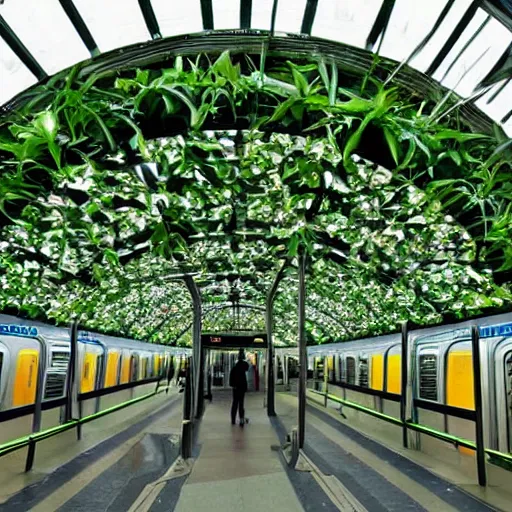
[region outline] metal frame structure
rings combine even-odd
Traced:
[[[508,28],[512,30],[512,18],[505,5],[497,0],[473,0],[452,31],[441,48],[435,55],[427,69],[426,74],[432,76],[446,60],[452,48],[458,43],[479,9],[483,9],[490,17],[494,17]],[[0,35],[15,54],[38,80],[47,79],[47,73],[10,26],[5,18],[0,15]],[[87,24],[80,13],[73,0],[59,0],[60,5],[86,48],[92,57],[98,56],[100,51]],[[366,38],[366,48],[372,51],[379,40],[380,49],[389,25],[396,0],[383,0],[380,8]],[[138,0],[140,11],[151,39],[157,40],[162,38],[160,27],[151,0]],[[437,32],[454,7],[455,0],[446,0],[446,4],[433,25],[432,29],[414,50],[407,60],[408,63],[413,56],[422,50]],[[317,16],[318,0],[307,0],[302,18],[300,34],[310,36]],[[200,6],[203,31],[215,31],[214,9],[212,0],[200,0]],[[239,13],[240,29],[246,31],[252,30],[252,0],[239,0]],[[507,68],[507,62],[512,54],[510,45],[493,68],[483,79],[481,85],[493,80],[501,71]],[[273,0],[269,36],[274,37],[278,5],[278,0]],[[505,123],[512,114],[512,110],[506,113],[500,121]],[[477,98],[471,98],[471,104],[475,102]],[[461,55],[456,56],[457,61]]]
[[[267,340],[268,347],[267,352],[266,379],[267,412],[268,416],[276,416],[275,407],[275,388],[274,365],[275,354],[273,344],[273,306],[278,287],[283,277],[287,262],[284,262],[276,276],[267,297],[265,318],[266,322]]]
[[[298,259],[299,292],[298,301],[298,333],[299,355],[299,367],[298,408],[298,444],[300,449],[304,448],[305,436],[305,424],[307,376],[307,343],[305,329],[305,310],[306,288],[305,278],[306,266],[306,254],[301,247]]]

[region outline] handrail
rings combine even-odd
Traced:
[[[147,379],[121,384],[84,393],[78,394],[78,401],[83,401],[102,396],[133,388],[147,384],[156,383],[164,377],[160,376],[161,377],[152,377]],[[0,411],[0,423],[33,414],[35,410],[35,404],[31,404],[22,407]],[[66,405],[66,396],[60,398],[44,401],[42,403],[42,411],[48,410]]]
[[[452,444],[456,446],[461,446],[476,451],[477,447],[475,442],[446,433],[408,420],[404,424],[407,428]],[[400,426],[404,426],[403,422],[398,418],[384,414],[356,403],[341,398],[334,395],[313,389],[309,389],[310,392],[317,394],[328,399],[372,416],[387,422]],[[485,453],[492,456],[506,461],[512,464],[512,455],[486,448]]]
[[[90,422],[139,402],[147,399],[165,391],[164,387],[143,395],[113,406],[104,410],[97,412],[83,418],[70,420],[66,423],[52,427],[42,431],[27,435],[0,445],[0,457],[27,446],[35,445],[37,442],[48,439],[68,430]]]

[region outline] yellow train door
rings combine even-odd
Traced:
[[[32,404],[35,402],[39,360],[39,351],[36,349],[23,349],[18,352],[13,394],[13,406],[16,407]]]
[[[80,386],[81,393],[86,393],[94,390],[95,388],[96,373],[97,367],[97,361],[98,357],[97,354],[86,352],[84,355],[84,363],[82,371],[81,384],[81,388]]]

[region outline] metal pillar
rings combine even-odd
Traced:
[[[42,405],[44,381],[47,363],[47,349],[45,341],[42,337],[38,336],[40,347],[38,370],[36,388],[35,406],[32,427],[32,433],[39,432],[41,428]],[[35,455],[36,444],[33,440],[29,442],[25,469],[25,473],[31,470],[33,466]]]
[[[400,417],[402,424],[402,438],[404,447],[408,449],[408,432],[406,422],[407,393],[408,375],[408,322],[405,320],[402,324],[401,335],[401,386],[400,409]]]
[[[328,374],[328,362],[329,356],[325,356],[324,359],[324,407],[327,407],[328,401],[328,381],[329,383]]]
[[[208,350],[207,357],[206,356],[207,366],[207,397],[210,402],[212,401],[212,385],[213,373],[212,354],[211,350]]]
[[[194,415],[195,418],[200,419],[202,416],[204,408],[204,371],[202,371],[202,366],[203,362],[202,357],[201,339],[202,319],[202,306],[200,292],[192,276],[186,276],[185,281],[193,302],[193,313],[194,317],[193,324],[193,351],[192,372]]]
[[[475,410],[476,416],[475,420],[476,436],[476,450],[477,460],[478,482],[480,486],[486,486],[487,482],[486,473],[485,448],[484,443],[483,420],[482,394],[481,375],[481,371],[479,342],[480,340],[478,326],[471,326],[472,350],[473,373],[474,379],[474,392]]]
[[[68,422],[72,419],[78,417],[78,400],[77,369],[78,347],[78,321],[76,320],[70,324],[70,356],[68,366],[68,375],[66,383],[66,395],[65,418],[65,422]]]
[[[192,452],[192,431],[193,427],[192,416],[192,394],[191,369],[190,364],[186,371],[185,385],[183,405],[182,437],[181,442],[181,456],[185,459],[191,458]]]
[[[307,342],[305,334],[305,297],[306,293],[305,280],[306,256],[303,250],[300,251],[298,260],[299,264],[298,317],[298,326],[299,364],[298,403],[299,408],[298,425],[298,434],[299,448],[303,448],[305,440],[305,421],[306,399],[307,373]]]
[[[281,266],[281,267],[277,274],[267,297],[266,306],[266,314],[265,318],[266,322],[267,340],[268,347],[267,352],[266,378],[267,416],[275,416],[275,387],[274,364],[274,359],[275,359],[272,335],[273,331],[273,305],[279,284],[282,279],[286,263]]]

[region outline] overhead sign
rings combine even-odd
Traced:
[[[254,332],[237,332],[235,333],[202,333],[201,339],[203,347],[220,348],[260,348],[258,349],[267,348],[267,338],[266,333]]]

